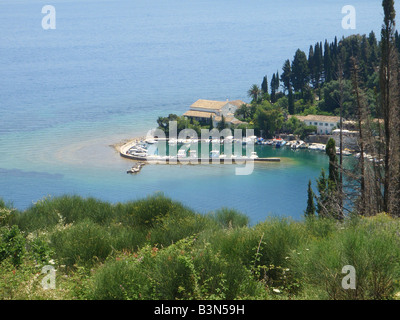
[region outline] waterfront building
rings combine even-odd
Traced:
[[[336,116],[311,115],[304,116],[294,115],[292,115],[302,121],[307,125],[309,126],[313,126],[317,127],[316,135],[317,134],[323,135],[332,134],[333,130],[339,127],[340,117]]]
[[[182,115],[184,116],[198,121],[201,123],[210,123],[211,118],[215,127],[222,119],[223,116],[226,123],[235,125],[243,122],[235,118],[234,114],[237,109],[246,103],[240,100],[228,101],[230,100],[223,101],[219,101],[199,99],[191,105],[189,110]]]

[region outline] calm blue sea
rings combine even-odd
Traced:
[[[271,214],[300,218],[306,205],[307,180],[314,180],[327,164],[325,155],[316,152],[264,149],[259,151],[284,158],[281,164],[257,165],[251,176],[235,176],[232,166],[146,166],[139,175],[133,176],[125,174],[131,163],[119,157],[111,145],[122,140],[145,134],[147,130],[155,127],[157,117],[171,113],[183,114],[196,99],[241,99],[248,102],[246,92],[253,83],[260,84],[264,75],[270,78],[273,72],[280,71],[285,59],[292,59],[297,47],[307,52],[310,44],[356,33],[364,34],[374,30],[378,38],[383,17],[379,0],[354,0],[350,3],[358,10],[356,30],[342,30],[342,8],[348,2],[333,0],[289,0],[285,1],[259,0],[147,0],[74,0],[1,0],[0,5],[0,196],[21,210],[47,195],[76,194],[95,197],[114,202],[130,200],[161,192],[203,213],[222,207],[233,207],[249,215],[253,223],[264,219]],[[42,30],[42,6],[51,4],[56,8],[56,30]]]

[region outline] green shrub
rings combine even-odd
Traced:
[[[54,226],[58,224],[61,218],[55,207],[54,199],[49,198],[45,198],[40,200],[28,209],[21,213],[15,213],[12,218],[12,222],[17,225],[18,225],[21,230],[28,232],[36,231],[41,230],[51,230]]]
[[[251,268],[255,255],[255,250],[257,247],[262,234],[258,230],[246,228],[237,228],[235,229],[229,229],[213,231],[207,231],[200,239],[205,242],[210,242],[212,246],[216,251],[220,251],[227,259],[236,261],[242,263],[245,267]]]
[[[99,261],[104,261],[111,252],[112,250],[112,241],[108,229],[97,224],[89,220],[85,220],[62,230],[57,231],[51,235],[51,246],[55,253],[56,257],[61,262],[69,267],[78,263],[84,265],[92,265]]]
[[[163,246],[167,246],[185,238],[197,235],[206,230],[213,229],[214,227],[211,220],[209,218],[199,214],[196,214],[188,210],[179,210],[170,213],[158,220],[158,222],[150,232],[150,240],[153,245],[158,244]]]
[[[306,230],[310,237],[320,238],[324,238],[328,237],[335,232],[337,228],[336,223],[337,225],[337,220],[336,220],[332,218],[318,217],[310,216],[305,219],[305,224]]]
[[[94,222],[100,224],[106,224],[110,222],[114,217],[114,208],[112,204],[105,202],[92,198],[84,199],[78,196],[65,196],[63,197],[55,198],[54,203],[55,208],[61,215],[64,219],[67,224],[75,222],[79,222],[83,220],[89,219]]]
[[[16,212],[16,210],[12,209],[8,206],[7,206],[5,202],[0,198],[0,226],[4,226],[11,225],[10,222],[12,218],[12,214]]]
[[[400,257],[400,240],[397,234],[398,223],[387,217],[379,216],[372,219],[366,219],[354,225],[343,224],[342,229],[330,237],[322,239],[316,239],[291,254],[293,268],[297,271],[298,275],[304,282],[324,291],[327,298],[334,299],[383,299],[392,298],[396,288],[396,281],[400,275],[399,261]],[[356,289],[343,289],[341,283],[346,274],[342,274],[342,268],[347,265],[354,266],[356,273]]]
[[[8,258],[10,258],[14,266],[20,265],[25,252],[25,245],[26,241],[24,237],[17,226],[13,226],[11,227],[2,227],[0,230],[0,262]]]
[[[193,239],[184,239],[166,248],[160,249],[156,247],[146,246],[135,254],[129,254],[121,255],[115,259],[107,261],[99,270],[94,277],[93,299],[164,299],[168,300],[183,299],[232,299],[240,294],[244,296],[255,294],[260,288],[245,268],[237,263],[231,264],[220,254],[207,245],[199,249],[195,248]]]
[[[260,264],[268,266],[269,265],[281,266],[282,267],[286,266],[287,257],[293,249],[297,248],[301,244],[307,239],[307,234],[304,228],[304,225],[287,218],[269,218],[269,219],[255,227],[259,234],[263,234],[262,243],[260,249]]]
[[[162,194],[157,194],[142,200],[134,201],[131,216],[131,221],[134,227],[140,227],[151,228],[155,226],[160,219],[170,213],[175,212],[181,212],[187,209],[181,204],[163,196]]]
[[[40,263],[44,265],[49,263],[54,253],[52,249],[51,249],[46,237],[44,236],[37,236],[30,240],[27,244],[27,250],[33,259],[38,263]]]
[[[216,220],[217,223],[221,225],[222,228],[237,228],[244,227],[249,225],[249,218],[245,215],[234,209],[222,208],[215,212],[210,214],[211,217]]]

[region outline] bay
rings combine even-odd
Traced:
[[[285,59],[292,59],[297,47],[307,52],[311,44],[357,33],[364,34],[374,30],[378,38],[383,15],[379,0],[352,0],[357,13],[357,29],[348,31],[342,28],[342,7],[346,4],[339,1],[291,0],[280,2],[265,0],[240,1],[236,0],[198,1],[168,0],[134,1],[122,0],[55,0],[48,2],[33,0],[2,0],[0,7],[0,197],[22,210],[47,195],[76,194],[95,197],[113,202],[132,200],[160,192],[203,213],[223,207],[232,207],[245,213],[255,222],[265,219],[269,214],[284,215],[299,219],[306,205],[307,180],[315,181],[322,167],[327,167],[327,158],[318,152],[264,149],[270,156],[282,156],[285,160],[278,164],[257,165],[252,175],[239,177],[233,174],[235,168],[226,166],[146,166],[139,175],[131,176],[125,173],[132,163],[121,158],[110,145],[120,141],[142,135],[156,126],[156,118],[171,113],[183,114],[196,99],[232,100],[239,99],[248,102],[247,90],[254,83],[261,84],[263,76],[280,70]],[[42,30],[42,6],[52,4],[57,12],[57,30]]]

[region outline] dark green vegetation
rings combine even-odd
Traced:
[[[1,203],[0,254],[0,299],[7,299],[343,299],[395,299],[400,277],[400,239],[397,233],[400,221],[383,215],[372,218],[350,218],[340,223],[332,219],[311,218],[298,222],[283,218],[271,218],[254,226],[249,226],[247,217],[234,210],[222,209],[207,215],[198,214],[178,203],[158,194],[146,199],[114,205],[96,200],[70,196],[43,200],[21,213]],[[357,290],[344,290],[341,285],[342,269],[345,265],[357,265]],[[40,283],[45,275],[40,275],[41,267],[53,263],[56,270],[56,290],[43,290]]]
[[[267,76],[263,78],[261,89],[255,84],[251,86],[248,95],[252,100],[250,106],[244,106],[235,113],[237,118],[248,123],[248,127],[254,129],[257,134],[263,133],[266,138],[283,132],[301,135],[302,140],[307,135],[316,131],[314,127],[307,127],[301,122],[302,127],[296,126],[288,121],[288,115],[307,115],[311,114],[339,116],[342,108],[342,116],[348,120],[353,120],[357,119],[356,98],[352,82],[353,58],[358,61],[360,79],[365,85],[365,98],[369,108],[369,112],[372,117],[379,117],[377,102],[380,97],[379,74],[380,53],[379,44],[374,33],[373,31],[368,35],[353,35],[340,40],[336,38],[330,43],[326,40],[310,46],[308,55],[299,49],[295,53],[292,60],[288,59],[284,62],[280,76],[278,72],[272,76],[270,86],[266,86]],[[400,49],[400,37],[396,31],[396,43]],[[268,123],[263,120],[267,115],[269,119]],[[254,110],[249,112],[245,108]]]
[[[299,49],[295,52],[292,60],[288,59],[284,62],[281,72],[278,71],[272,75],[270,83],[268,77],[264,75],[261,85],[253,84],[247,92],[248,97],[251,98],[251,103],[238,108],[235,114],[236,118],[246,123],[233,126],[222,124],[220,129],[228,128],[235,129],[254,129],[255,134],[269,138],[280,133],[293,133],[304,139],[307,135],[316,131],[315,127],[306,125],[301,121],[291,123],[287,115],[300,115],[305,116],[310,114],[339,116],[341,111],[344,118],[348,120],[357,120],[357,101],[352,82],[352,77],[354,66],[352,60],[356,59],[359,70],[359,79],[363,84],[363,95],[371,117],[380,117],[380,94],[379,67],[381,60],[381,48],[382,42],[377,41],[376,34],[372,32],[368,35],[353,35],[339,40],[335,37],[334,41],[330,42],[326,40],[310,46],[308,54]],[[159,117],[157,122],[160,128],[168,134],[168,121],[174,120],[178,122],[178,132],[186,128],[194,129],[200,137],[200,128],[208,129],[210,125],[175,115],[170,115],[166,117]],[[400,37],[397,31],[393,35],[393,40],[397,53],[400,48]]]

